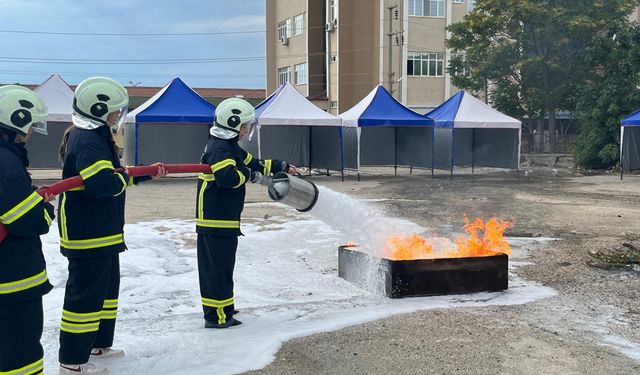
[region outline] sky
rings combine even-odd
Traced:
[[[145,1],[141,0],[92,1],[64,0],[0,0],[0,83],[40,84],[53,73],[59,73],[70,84],[76,84],[85,78],[95,75],[109,76],[128,86],[161,86],[178,76],[193,87],[265,88],[265,0],[222,1],[216,0]]]

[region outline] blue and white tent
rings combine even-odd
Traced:
[[[640,169],[640,110],[639,110],[625,117],[621,121],[620,150],[621,174],[621,179],[625,170],[635,170]]]
[[[287,83],[282,85],[270,96],[256,107],[257,133],[252,142],[243,142],[243,146],[248,151],[257,155],[261,158],[272,158],[285,160],[299,166],[327,169],[342,171],[340,133],[341,119],[324,111],[312,103],[291,84]]]
[[[147,164],[159,161],[167,163],[198,163],[208,139],[209,129],[213,122],[215,106],[209,103],[179,78],[175,78],[152,97],[135,110],[128,114],[125,126],[125,142],[124,157],[126,165],[134,165]]]
[[[463,165],[504,168],[518,169],[520,158],[521,130],[521,121],[503,114],[471,95],[461,90],[439,106],[425,115],[434,120],[436,128],[435,136],[436,150],[435,163],[437,167],[450,168],[452,174],[455,165]]]
[[[422,168],[432,168],[433,132],[434,120],[414,112],[397,101],[382,85],[378,85],[363,99],[351,109],[339,115],[343,121],[343,135],[344,159],[345,167],[359,170],[362,165],[392,165],[397,169],[398,165]]]

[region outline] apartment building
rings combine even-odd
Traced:
[[[267,93],[271,93],[283,82],[291,82],[298,90],[323,109],[335,114],[348,110],[381,82],[402,103],[420,112],[425,112],[439,104],[455,92],[445,68],[452,56],[445,46],[447,26],[462,19],[467,12],[473,8],[475,0],[266,0]]]

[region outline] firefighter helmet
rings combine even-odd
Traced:
[[[86,119],[95,121],[103,125],[119,127],[125,121],[128,108],[129,98],[126,90],[119,82],[107,77],[91,77],[81,82],[76,88],[73,101],[73,108],[76,113]],[[109,115],[116,111],[119,117],[108,120]]]
[[[48,112],[46,105],[39,95],[31,90],[21,86],[13,85],[0,86],[0,127],[24,136],[26,135],[31,127],[34,127],[34,131],[42,132],[46,132],[46,124]]]

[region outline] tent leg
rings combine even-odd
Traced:
[[[410,165],[410,175],[412,175],[413,169],[412,165],[411,167]]]
[[[344,170],[342,170],[341,173],[341,181],[344,182]]]
[[[394,165],[394,175],[398,176],[397,175],[397,165]]]
[[[360,182],[360,174],[358,170],[357,177],[357,181]]]

